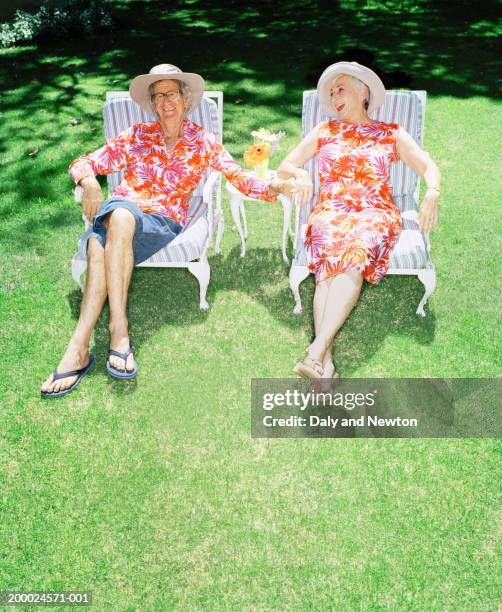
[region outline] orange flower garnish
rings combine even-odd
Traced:
[[[264,161],[269,157],[270,149],[270,145],[266,143],[255,144],[246,150],[244,154],[244,160],[246,164],[250,167],[254,167]]]

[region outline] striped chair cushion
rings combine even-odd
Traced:
[[[131,99],[128,92],[108,92],[103,112],[105,138],[107,139],[115,136],[135,123],[150,123],[157,120],[147,113]],[[221,141],[219,130],[217,106],[211,98],[203,98],[201,104],[187,116],[191,121],[216,135],[219,141]],[[122,181],[122,171],[107,175],[109,193]],[[194,192],[194,196],[202,196],[203,186],[208,177],[210,170],[208,169],[202,178]]]
[[[389,270],[418,269],[426,267],[428,256],[423,236],[419,230],[417,222],[408,221],[403,219],[403,228],[398,242],[393,249],[391,253],[389,265]]]
[[[191,217],[189,221],[184,227],[181,233],[169,244],[140,265],[146,266],[150,263],[161,263],[159,262],[172,263],[177,262],[182,263],[192,261],[198,258],[201,254],[208,236],[207,205],[203,200],[201,196],[193,196],[190,201],[190,208],[189,213]],[[87,241],[93,230],[89,228],[81,237],[78,244],[78,250],[74,259],[86,262],[86,258]]]
[[[203,200],[201,196],[192,196],[190,211],[191,218],[180,234],[170,243],[162,249],[143,262],[140,266],[147,266],[151,263],[179,263],[192,261],[198,258],[201,254],[208,236],[207,205]]]
[[[168,245],[140,264],[139,267],[143,266],[147,266],[152,263],[180,263],[193,261],[199,257],[208,237],[208,223],[206,218],[200,217],[179,235]]]
[[[421,146],[422,142],[422,117],[423,113],[422,104],[419,96],[410,91],[387,91],[385,95],[385,102],[383,106],[375,111],[372,116],[375,120],[400,124]],[[416,187],[418,178],[416,174],[402,163],[398,162],[391,167],[391,179],[393,195],[403,195],[413,193]],[[304,136],[321,122],[330,118],[322,113],[316,90],[305,94],[302,119],[302,132]],[[319,192],[319,177],[317,160],[316,156],[306,164],[305,168],[313,178],[314,184],[314,194]]]

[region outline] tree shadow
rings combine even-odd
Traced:
[[[388,335],[410,336],[419,345],[433,342],[435,330],[435,315],[431,313],[424,319],[415,314],[416,307],[423,293],[423,287],[417,278],[388,276],[377,286],[364,285],[360,300],[344,326],[337,335],[335,353],[338,367],[348,373],[370,360],[380,349]],[[242,291],[265,307],[280,325],[300,332],[306,331],[314,337],[312,303],[315,283],[312,275],[302,284],[301,291],[304,313],[300,316],[293,314],[294,303],[287,281],[289,267],[284,263],[279,249],[267,248],[250,249],[244,258],[240,258],[240,247],[234,247],[226,257],[210,256],[211,278],[207,298],[214,309],[218,292],[229,290]],[[134,271],[130,287],[128,305],[131,339],[137,353],[141,353],[141,347],[163,327],[181,329],[205,324],[209,312],[199,310],[197,281],[187,270],[178,268],[142,268]],[[106,304],[95,329],[93,354],[104,364],[108,356],[109,343],[108,324],[108,308]],[[73,319],[78,320],[82,293],[76,288],[66,296]],[[135,382],[120,382],[111,389],[119,393],[129,393],[135,390]]]
[[[204,74],[209,89],[223,89],[226,98],[225,120],[231,119],[232,129],[224,134],[227,146],[242,148],[240,120],[244,112],[266,109],[269,126],[278,130],[288,119],[301,117],[302,90],[313,87],[325,66],[340,59],[356,60],[369,65],[382,75],[387,86],[425,89],[431,95],[499,97],[499,63],[497,51],[495,3],[484,0],[478,3],[417,0],[371,1],[363,11],[358,2],[295,2],[271,3],[264,0],[251,4],[233,0],[217,7],[209,0],[170,3],[169,11],[161,1],[124,0],[110,4],[115,27],[107,33],[68,40],[47,41],[36,45],[0,51],[0,85],[2,89],[2,124],[0,128],[0,153],[7,156],[2,190],[29,211],[38,196],[53,200],[63,195],[71,182],[61,183],[59,190],[48,186],[47,175],[65,177],[70,160],[102,144],[102,104],[106,90],[126,90],[132,77],[148,71],[152,65],[167,61]],[[290,69],[292,44],[295,51],[294,69]],[[39,147],[36,159],[28,155]]]

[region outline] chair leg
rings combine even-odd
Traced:
[[[293,263],[290,269],[289,278],[290,288],[293,294],[295,301],[294,314],[302,314],[302,307],[300,295],[299,290],[299,286],[302,281],[309,275],[309,271],[307,266],[298,266]]]
[[[292,205],[290,199],[284,196],[279,196],[283,209],[283,220],[282,243],[282,253],[283,259],[285,263],[289,263],[289,260],[287,256],[287,242],[288,232],[290,232],[291,220],[291,211]]]
[[[209,310],[209,305],[206,299],[206,295],[209,282],[210,278],[210,267],[208,261],[200,261],[198,262],[190,262],[188,265],[188,270],[195,276],[199,283],[200,291],[200,310]]]
[[[419,304],[417,309],[416,314],[425,318],[426,314],[424,308],[430,296],[434,290],[436,285],[436,277],[435,268],[421,270],[418,274],[418,278],[423,284],[425,288],[425,292]]]
[[[221,251],[221,242],[224,230],[224,225],[225,227],[223,212],[221,211],[217,211],[217,232],[215,246],[215,254],[219,254]]]
[[[244,199],[241,199],[240,204],[240,211],[242,218],[244,234],[244,237],[247,241],[248,235],[248,231],[246,213],[244,203]]]
[[[72,261],[72,276],[74,280],[83,292],[84,288],[84,285],[81,278],[87,268],[87,260],[75,259],[75,257]]]
[[[231,196],[230,203],[231,213],[237,230],[241,240],[241,257],[244,257],[246,252],[246,244],[245,244],[247,229],[246,225],[246,234],[242,227],[241,220],[241,216],[242,208],[244,208],[242,204],[242,197],[239,193]]]

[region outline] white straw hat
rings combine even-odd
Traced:
[[[355,77],[368,86],[369,92],[369,100],[368,113],[370,113],[384,104],[385,94],[385,88],[380,78],[375,72],[368,68],[355,62],[338,62],[331,65],[322,73],[317,86],[318,96],[324,112],[331,117],[337,114],[331,104],[330,93],[330,88],[335,78],[339,75],[343,74]]]
[[[171,64],[160,64],[152,68],[148,74],[139,75],[132,80],[129,89],[130,97],[137,103],[149,114],[155,115],[148,90],[150,85],[156,81],[165,79],[181,81],[187,85],[191,94],[190,106],[186,109],[189,112],[195,109],[200,103],[202,99],[204,90],[204,80],[200,75],[193,73],[187,73],[183,72],[177,67]]]

